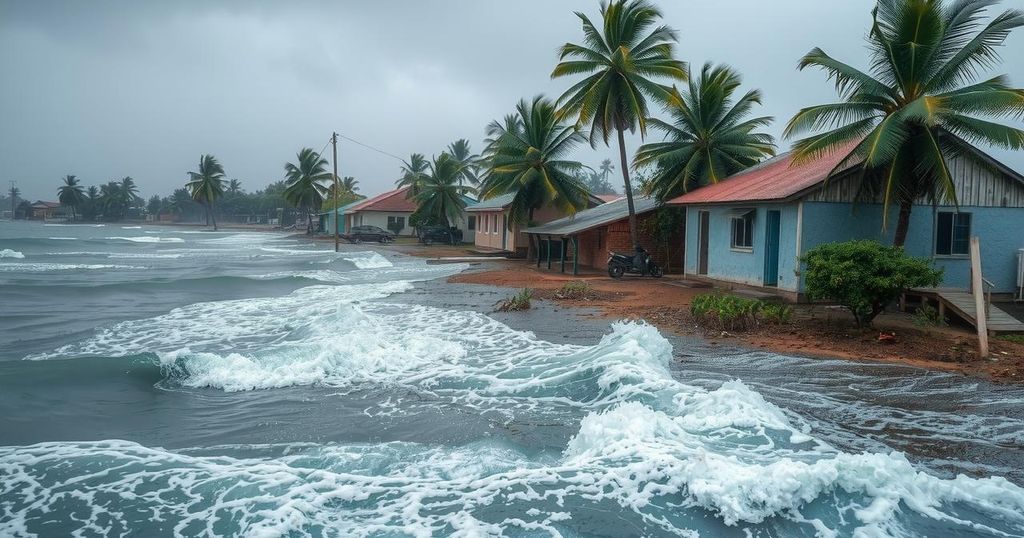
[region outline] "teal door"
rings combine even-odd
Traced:
[[[776,210],[767,210],[764,268],[764,277],[763,282],[764,286],[777,286],[779,273],[780,225],[780,211]]]

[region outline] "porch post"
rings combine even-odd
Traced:
[[[560,243],[560,272],[564,274],[565,272],[565,258],[567,250],[566,237],[565,239],[564,235]]]
[[[547,269],[551,270],[551,240],[550,236],[546,236],[547,248]]]
[[[579,248],[578,244],[578,234],[571,237],[574,249],[573,271],[573,275],[576,276],[578,275]]]

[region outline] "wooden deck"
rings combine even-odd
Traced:
[[[961,290],[953,289],[917,288],[909,291],[907,295],[913,295],[935,299],[938,303],[940,316],[945,316],[947,309],[970,324],[976,327],[977,319],[974,295]],[[987,322],[987,327],[990,334],[1013,332],[1024,332],[1024,323],[994,305],[990,305],[988,309]]]

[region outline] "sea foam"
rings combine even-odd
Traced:
[[[23,253],[19,251],[17,251],[10,249],[4,249],[0,251],[0,258],[9,258],[22,259],[25,257]]]

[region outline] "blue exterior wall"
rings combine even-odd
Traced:
[[[961,206],[959,211],[971,214],[971,235],[979,236],[981,242],[982,274],[995,284],[993,291],[999,293],[1015,292],[1018,249],[1024,248],[1024,208],[981,207]],[[882,210],[879,204],[863,204],[855,206],[847,203],[804,202],[804,219],[802,253],[818,244],[853,239],[875,239],[887,244],[891,243],[897,216],[897,208],[891,208],[888,228],[884,234],[881,229]],[[908,254],[932,259],[936,266],[945,269],[943,287],[968,288],[970,277],[970,261],[968,256],[938,256],[934,254],[935,211],[953,211],[952,207],[915,206],[912,213],[905,247]]]
[[[719,280],[755,286],[763,285],[765,253],[767,210],[780,210],[780,244],[778,282],[776,288],[789,291],[798,291],[796,248],[797,236],[797,204],[747,204],[735,206],[687,206],[685,273],[696,274],[698,269],[699,241],[699,211],[709,211],[708,277]],[[753,248],[748,251],[733,249],[731,245],[731,220],[734,209],[755,209],[753,240]]]

